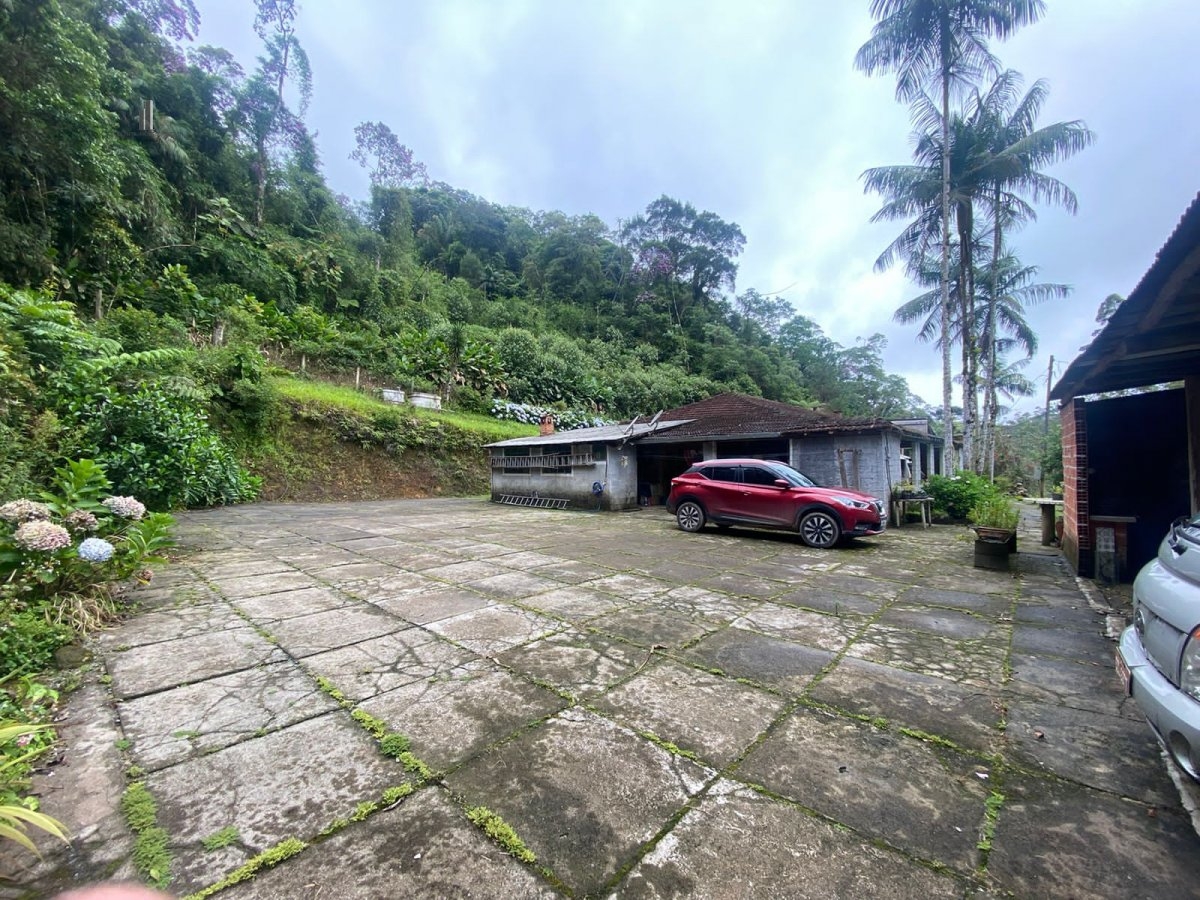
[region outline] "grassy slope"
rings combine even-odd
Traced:
[[[277,377],[274,381],[288,411],[271,447],[249,460],[250,469],[264,478],[262,500],[304,502],[484,495],[490,486],[485,443],[537,433],[536,427],[466,413],[434,411],[390,404],[353,389],[316,381]]]

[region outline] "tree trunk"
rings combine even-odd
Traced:
[[[963,444],[964,466],[975,473],[982,471],[981,460],[978,453],[978,345],[974,319],[973,216],[973,208],[969,201],[965,200],[956,204],[956,220],[960,245],[959,275],[960,319],[960,334],[962,358]]]
[[[990,289],[985,330],[985,397],[986,451],[988,455],[990,476],[994,478],[995,432],[998,415],[998,402],[996,381],[997,373],[996,318],[996,306],[999,290],[999,277],[998,264],[1002,254],[1002,234],[999,184],[993,188],[993,245]]]
[[[942,69],[942,139],[943,143],[942,162],[941,255],[941,316],[943,395],[943,425],[946,456],[945,475],[952,475],[958,467],[954,449],[954,423],[952,409],[952,374],[950,340],[951,336],[950,294],[949,289],[950,197],[949,120],[949,70]]]

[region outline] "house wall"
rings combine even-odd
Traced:
[[[843,486],[842,466],[839,462],[839,450],[846,469],[847,487],[867,493],[884,500],[889,498],[892,485],[900,480],[900,440],[898,434],[891,432],[875,432],[863,434],[809,436],[791,439],[789,464],[823,486]],[[852,461],[854,451],[857,451],[857,485]]]
[[[496,502],[503,495],[565,499],[571,508],[617,510],[637,506],[637,466],[634,446],[600,445],[585,444],[572,446],[571,451],[578,453],[592,450],[596,460],[592,466],[573,466],[571,473],[544,473],[536,467],[528,473],[515,473],[499,469],[491,470],[491,499]],[[531,456],[552,452],[551,448],[535,446],[529,448]],[[596,481],[605,486],[598,499],[592,489]],[[503,455],[503,448],[493,448],[492,455]],[[600,446],[604,446],[604,459],[598,458]]]
[[[1154,557],[1158,545],[1174,518],[1188,514],[1192,506],[1189,479],[1187,410],[1182,389],[1085,402],[1077,398],[1063,407],[1064,501],[1064,553],[1078,574],[1091,577],[1095,575],[1095,532],[1103,517],[1134,518],[1127,526],[1126,565],[1120,575],[1126,580],[1132,578],[1143,564]]]

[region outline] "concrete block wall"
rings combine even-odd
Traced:
[[[847,485],[886,501],[890,493],[890,486],[900,479],[900,436],[889,431],[863,434],[825,435],[792,439],[789,464],[823,486],[842,487],[841,469],[839,465],[838,451],[858,451],[858,486]],[[849,454],[845,458],[848,478],[853,479]]]
[[[607,446],[604,459],[597,459],[592,466],[575,466],[570,474],[545,474],[536,468],[528,473],[516,473],[495,468],[491,472],[491,496],[494,501],[501,495],[531,496],[535,494],[543,498],[566,499],[572,508],[618,510],[637,506],[637,473],[636,454],[632,443],[622,447]],[[571,446],[571,453],[582,453],[594,450],[592,444]],[[598,499],[592,491],[595,481],[604,484],[604,490]],[[536,456],[556,448],[530,447],[530,454]],[[493,453],[502,455],[503,449],[495,449]]]

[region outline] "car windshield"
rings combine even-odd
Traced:
[[[793,486],[800,487],[818,487],[816,483],[798,471],[783,463],[772,462],[765,465],[778,478],[785,480]]]

